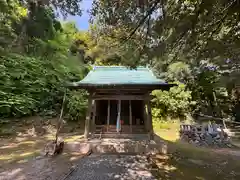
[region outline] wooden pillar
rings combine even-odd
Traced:
[[[92,108],[93,114],[91,122],[91,133],[94,133],[95,129],[95,124],[96,126],[95,122],[96,116],[96,100],[92,100]]]
[[[144,123],[145,129],[148,133],[149,130],[148,125],[148,123],[147,111],[146,106],[147,102],[144,100],[143,103],[143,107],[144,119]]]
[[[110,100],[108,100],[108,108],[107,121],[107,132],[108,132],[110,120]]]
[[[131,100],[129,100],[129,116],[130,126],[130,130],[132,134],[132,111]]]
[[[85,122],[85,128],[84,137],[87,138],[88,138],[90,129],[90,121],[92,109],[92,101],[93,103],[92,98],[90,94],[88,101],[88,107],[87,114]]]
[[[121,128],[121,121],[120,123],[121,117],[121,100],[118,100],[118,110],[117,123],[119,123],[119,125],[120,129],[117,128],[117,131],[118,133]]]
[[[148,99],[147,102],[147,114],[148,124],[148,128],[151,141],[153,138],[153,130],[152,119],[151,106],[150,99]]]

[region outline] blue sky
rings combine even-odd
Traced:
[[[91,10],[92,2],[94,0],[82,0],[81,7],[82,11],[83,9],[82,15],[81,17],[77,16],[71,16],[67,17],[66,21],[74,21],[76,24],[78,28],[78,29],[83,30],[87,30],[89,27],[89,21],[88,23],[90,16],[88,12],[87,12],[90,8]]]

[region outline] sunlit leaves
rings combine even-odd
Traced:
[[[165,91],[157,90],[153,91],[152,94],[154,97],[152,101],[152,102],[154,106],[153,113],[153,117],[154,115],[155,119],[160,119],[160,118],[165,116],[174,117],[184,116],[188,113],[190,112],[191,108],[195,103],[196,102],[192,101],[191,93],[190,91],[186,91],[185,87],[186,86],[180,83],[179,82],[177,87],[171,87],[169,91]]]

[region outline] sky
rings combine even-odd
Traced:
[[[88,22],[90,17],[89,13],[87,11],[91,9],[92,4],[93,0],[82,0],[81,7],[82,11],[83,9],[82,15],[81,17],[77,16],[71,16],[67,17],[66,21],[74,21],[76,24],[78,29],[81,30],[88,30],[89,26],[89,22]]]

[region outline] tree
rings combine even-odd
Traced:
[[[24,5],[25,6],[29,8],[27,9],[31,12],[35,10],[39,7],[53,7],[57,10],[58,10],[65,16],[69,14],[72,15],[81,15],[81,11],[80,4],[82,0],[46,0],[33,0],[35,1],[29,0],[24,1],[22,0],[15,0],[17,1]]]
[[[1,68],[0,87],[0,113],[2,117],[17,117],[28,116],[34,114],[46,114],[55,115],[60,112],[63,94],[65,91],[64,83],[68,81],[74,81],[79,80],[86,75],[88,69],[78,57],[69,51],[75,36],[79,31],[72,26],[64,25],[62,26],[55,16],[51,7],[42,5],[38,3],[31,4],[30,1],[23,2],[11,0],[1,2],[0,25],[1,25],[0,34],[2,40],[0,46],[0,64]],[[86,92],[82,91],[77,94],[79,98],[74,98],[75,92],[71,91],[67,91],[67,107],[66,111],[71,111],[69,119],[80,119],[84,114]],[[32,9],[29,12],[30,4]],[[75,102],[70,103],[70,99]],[[80,105],[82,106],[74,106],[74,104]],[[29,3],[27,7],[25,3]],[[78,112],[77,115],[73,113]]]
[[[240,5],[237,0],[221,1],[212,0],[190,1],[186,0],[182,1],[168,0],[139,1],[137,2],[123,0],[112,3],[108,0],[101,1],[94,1],[94,6],[92,10],[92,18],[100,24],[102,33],[111,37],[111,33],[107,32],[123,27],[125,31],[124,37],[114,37],[115,41],[123,43],[122,39],[131,44],[131,41],[135,41],[138,46],[142,47],[139,59],[144,59],[144,63],[152,66],[157,75],[164,77],[168,80],[178,80],[185,83],[188,90],[192,91],[192,98],[197,101],[200,106],[204,107],[205,105],[213,111],[219,116],[222,114],[219,109],[232,109],[233,102],[231,93],[234,89],[237,83],[234,79],[239,78],[239,29],[239,10]],[[231,77],[230,81],[226,82],[227,77]],[[129,61],[135,62],[130,57]],[[135,38],[139,36],[144,38]],[[136,65],[140,62],[136,61]]]
[[[178,86],[170,88],[170,90],[169,91],[155,90],[152,94],[154,97],[152,101],[153,107],[153,115],[154,119],[159,119],[159,120],[163,117],[185,117],[189,112],[189,111],[195,103],[196,102],[192,101],[191,92],[186,90],[184,84],[178,83]]]

